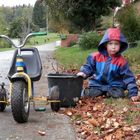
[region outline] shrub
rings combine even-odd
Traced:
[[[0,40],[0,48],[11,48],[11,45],[5,41]]]
[[[63,35],[60,35],[61,40],[66,40],[67,39],[67,35],[61,34]]]
[[[68,47],[72,47],[72,46],[76,45],[76,42],[72,41],[71,40],[68,46]]]
[[[102,37],[95,32],[85,32],[87,33],[83,33],[80,38],[79,43],[79,47],[83,49],[83,50],[87,50],[93,48],[97,48],[98,45]]]
[[[135,9],[133,5],[131,5],[126,7],[125,7],[118,13],[117,18],[120,23],[120,26],[123,33],[124,33],[127,38],[129,42],[133,42],[137,40],[140,40],[140,18],[137,14]]]

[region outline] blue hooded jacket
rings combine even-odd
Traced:
[[[88,56],[86,64],[85,64],[81,67],[80,71],[85,73],[88,76],[86,77],[90,77],[89,82],[89,87],[97,87],[103,91],[109,91],[107,90],[111,87],[114,87],[123,88],[125,91],[127,88],[128,92],[128,97],[136,96],[138,92],[138,89],[136,83],[135,78],[132,72],[130,71],[129,66],[127,62],[121,54],[124,51],[128,48],[128,45],[124,36],[120,31],[118,28],[109,28],[105,33],[103,37],[98,46],[98,52],[93,53]],[[106,49],[106,47],[105,47],[107,42],[112,41],[110,40],[115,40],[119,41],[121,45],[120,48],[119,52],[114,56],[112,57],[108,56]]]

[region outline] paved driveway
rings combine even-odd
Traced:
[[[19,124],[15,122],[12,116],[11,108],[9,105],[4,112],[0,112],[0,121],[1,119],[0,128],[0,140],[75,140],[77,139],[76,134],[72,125],[71,126],[71,122],[68,117],[62,114],[52,112],[49,105],[47,105],[47,108],[45,112],[35,112],[33,109],[32,104],[31,107],[29,119],[28,123],[23,124]],[[43,73],[41,78],[40,81],[36,82],[35,85],[35,94],[40,96],[44,96],[48,94],[47,81],[45,75],[51,71],[52,72],[51,62],[54,61],[53,57],[53,53],[56,48],[55,47],[56,43],[52,43],[48,45],[42,45],[38,47],[41,57],[43,65]],[[7,52],[0,52],[0,66],[1,81],[5,81],[7,86],[9,85],[9,81],[6,77],[12,57],[13,51],[9,51]],[[42,131],[46,133],[45,136],[40,136],[40,134],[38,134],[38,131]]]

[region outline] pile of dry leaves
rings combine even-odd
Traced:
[[[74,125],[77,133],[80,138],[88,140],[96,140],[100,139],[107,140],[119,140],[125,138],[125,140],[128,139],[135,138],[135,139],[140,137],[140,116],[139,119],[139,123],[136,119],[139,116],[135,116],[136,118],[132,118],[130,119],[135,119],[134,121],[131,125],[127,123],[127,115],[134,111],[133,108],[131,110],[128,106],[121,109],[119,109],[110,104],[107,105],[104,100],[106,99],[103,97],[93,98],[84,98],[80,100],[75,108],[71,108],[64,110],[64,112],[63,113],[69,116],[73,122]]]
[[[127,99],[108,99],[104,97],[99,97],[95,98],[82,98],[77,104],[75,108],[69,108],[62,111],[62,112],[70,117],[75,127],[77,134],[81,139],[92,140],[118,140],[122,139],[129,140],[139,140],[140,136],[140,104],[139,102],[133,103],[129,100]],[[138,86],[140,89],[140,76],[136,77]],[[121,104],[120,106],[121,102],[123,102],[122,105]]]

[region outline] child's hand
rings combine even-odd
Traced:
[[[132,102],[133,100],[134,102],[139,100],[140,98],[139,96],[132,96],[131,98]]]
[[[86,74],[82,72],[77,73],[77,76],[82,76],[84,79],[86,76]]]

